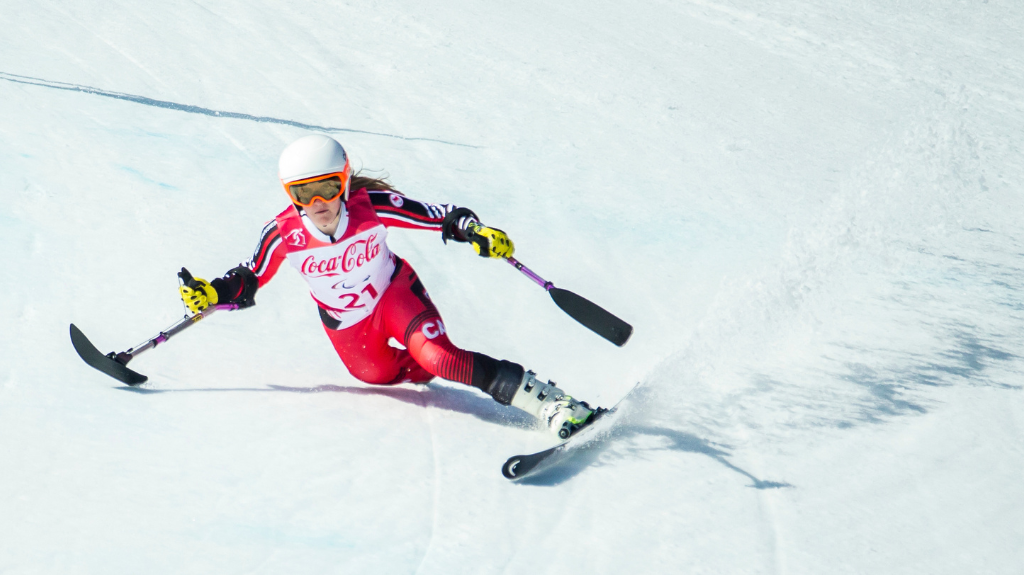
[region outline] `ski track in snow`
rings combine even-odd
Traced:
[[[723,298],[724,303],[745,305],[744,313],[724,307],[720,318],[709,317],[707,342],[689,352],[692,358],[669,362],[658,368],[667,374],[690,373],[719,369],[714,362],[731,362],[745,345],[747,353],[755,352],[753,363],[765,365],[770,353],[787,353],[773,345],[769,332],[821,321],[817,316],[823,310],[834,314],[835,302],[847,295],[852,277],[870,273],[858,260],[871,253],[887,265],[895,281],[889,289],[875,283],[893,295],[864,300],[869,309],[880,304],[891,308],[890,315],[916,314],[908,305],[920,302],[893,297],[906,289],[900,276],[923,260],[946,267],[944,250],[928,253],[944,243],[939,233],[971,234],[954,228],[957,214],[969,211],[967,191],[979,185],[974,137],[956,120],[950,125],[942,114],[937,120],[925,120],[891,145],[898,148],[905,142],[925,142],[927,146],[909,153],[922,156],[909,163],[901,149],[883,150],[881,163],[870,168],[878,177],[865,173],[866,181],[852,184],[848,197],[839,196],[835,210],[822,222],[792,235],[788,266],[740,287],[740,291]],[[814,378],[772,373],[752,374],[750,387],[733,389],[725,404],[719,395],[694,406],[693,397],[680,398],[688,405],[671,402],[671,408],[700,413],[706,430],[722,427],[713,422],[727,409],[776,398],[784,393],[786,403],[805,402],[809,408],[786,425],[802,428],[811,423],[848,426],[860,421],[874,421],[890,416],[927,410],[912,398],[920,396],[919,386],[952,385],[969,381],[974,385],[990,384],[1007,388],[1020,388],[1008,380],[990,381],[986,372],[1001,362],[1019,363],[1019,357],[1005,350],[1009,346],[977,341],[972,325],[941,316],[916,319],[936,336],[938,345],[949,349],[919,360],[913,352],[904,358],[895,356],[886,368],[863,366],[846,350],[859,351],[846,342],[837,342],[822,355],[836,364]],[[941,173],[921,173],[918,180],[925,182],[941,177],[963,182],[961,189],[940,190],[926,186],[927,199],[895,202],[888,198],[896,187],[916,183],[902,172],[916,170],[919,165]],[[852,383],[853,389],[838,388],[834,402],[821,393],[825,382]],[[765,314],[765,322],[748,323],[750,313]],[[850,403],[850,392],[867,397]],[[937,203],[934,191],[948,196]],[[894,375],[878,377],[880,370]],[[955,100],[950,105],[964,106]]]
[[[440,510],[440,489],[441,485],[440,474],[440,462],[436,445],[437,440],[432,415],[432,407],[428,397],[424,394],[423,402],[424,418],[429,429],[431,445],[431,451],[433,467],[433,483],[431,491],[432,497],[431,530],[425,550],[421,559],[415,570],[417,574],[421,572],[426,561],[430,554],[438,528],[438,521]]]
[[[215,110],[198,106],[154,99],[147,97],[104,90],[92,87],[17,75],[0,71],[0,79],[22,84],[78,92],[121,100],[139,104],[194,114],[198,114],[220,118],[239,119],[263,123],[272,123],[314,131],[336,133],[347,133],[377,136],[409,141],[423,141],[470,148],[479,148],[477,146],[431,138],[402,136],[391,134],[363,130],[322,126],[266,116],[260,116],[235,112]]]

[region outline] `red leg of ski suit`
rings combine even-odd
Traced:
[[[343,330],[333,330],[325,323],[325,329],[342,361],[353,376],[366,383],[387,385],[405,382],[427,382],[435,376],[468,384],[472,384],[473,354],[454,346],[449,339],[439,313],[410,265],[399,257],[395,276],[371,315],[355,325]],[[407,348],[402,350],[390,346],[387,341],[392,337]]]

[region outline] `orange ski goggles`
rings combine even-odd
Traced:
[[[303,207],[310,207],[315,200],[319,199],[326,203],[331,201],[344,193],[347,197],[350,181],[350,169],[340,172],[330,173],[283,184],[292,201],[296,204]]]

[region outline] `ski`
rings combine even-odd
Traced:
[[[639,382],[622,399],[609,409],[598,408],[585,424],[570,436],[566,441],[548,449],[531,454],[519,455],[508,458],[502,467],[502,475],[511,481],[519,481],[525,478],[554,467],[569,457],[576,449],[604,438],[605,434],[613,425],[622,403],[639,386]]]

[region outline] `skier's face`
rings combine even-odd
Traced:
[[[339,216],[341,209],[342,197],[339,196],[329,202],[325,202],[319,198],[315,199],[311,205],[305,208],[305,212],[314,224],[324,233],[331,235],[336,231]]]

